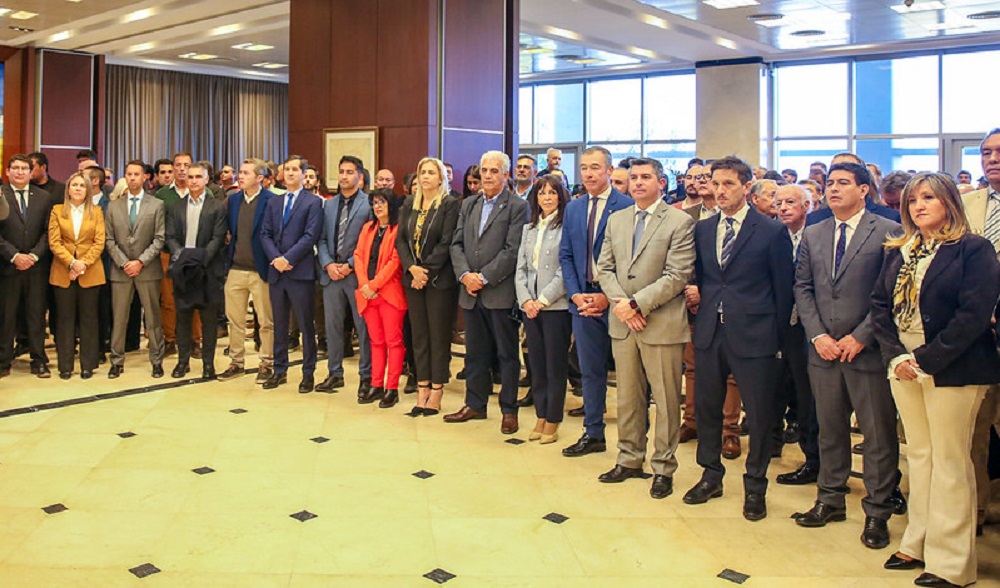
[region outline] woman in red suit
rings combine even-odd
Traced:
[[[398,402],[398,386],[405,356],[403,328],[407,305],[401,281],[402,275],[400,260],[395,245],[399,215],[402,199],[389,189],[376,189],[370,194],[369,199],[375,219],[367,223],[360,234],[354,256],[354,266],[359,286],[355,293],[359,312],[365,320],[370,339],[372,368],[370,398],[380,397],[379,408],[390,408]]]

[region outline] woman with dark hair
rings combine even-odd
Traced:
[[[1000,364],[991,322],[1000,294],[1000,265],[991,242],[971,232],[958,190],[951,178],[944,174],[917,174],[903,189],[901,212],[904,235],[886,241],[887,254],[873,293],[872,323],[887,366],[891,389],[907,435],[910,483],[909,520],[898,551],[885,562],[884,568],[902,570],[925,569],[914,583],[921,586],[964,586],[976,581],[976,484],[970,453],[974,422],[988,386],[1000,380]]]
[[[67,180],[63,204],[54,206],[49,219],[48,232],[49,246],[54,258],[51,265],[49,282],[54,288],[57,318],[56,341],[59,375],[61,379],[70,379],[73,370],[77,321],[79,325],[81,377],[88,380],[98,366],[100,351],[98,305],[100,288],[106,281],[101,255],[104,249],[106,235],[104,217],[100,207],[94,204],[90,192],[90,183],[82,173],[75,173]]]
[[[464,174],[462,200],[470,196],[474,196],[480,193],[481,189],[481,178],[479,165],[473,165],[469,166]]]
[[[413,196],[414,190],[417,185],[416,183],[417,175],[415,172],[409,172],[404,176],[403,181],[402,188],[403,186],[404,195],[408,197]]]
[[[544,445],[558,440],[558,427],[562,421],[568,369],[567,353],[572,332],[571,320],[559,256],[563,212],[570,198],[561,178],[555,175],[546,175],[538,179],[528,195],[532,221],[523,228],[515,279],[517,301],[524,314],[524,324],[531,370],[531,384],[537,420],[534,428],[528,437],[530,441],[539,440]]]
[[[375,189],[368,197],[375,219],[365,224],[359,236],[354,255],[354,267],[358,280],[358,288],[355,292],[359,313],[365,319],[370,341],[372,367],[370,388],[363,400],[367,403],[379,398],[379,408],[390,408],[398,402],[398,387],[404,361],[403,324],[407,306],[401,282],[401,267],[395,244],[402,198],[390,189]]]
[[[402,206],[396,244],[403,270],[403,286],[409,308],[418,391],[417,405],[409,412],[409,416],[431,416],[439,413],[444,385],[450,380],[451,340],[451,329],[457,310],[458,289],[450,257],[450,243],[456,228],[459,210],[458,200],[449,194],[445,166],[439,159],[425,157],[417,164],[418,184],[409,200]]]

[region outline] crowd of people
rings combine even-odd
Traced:
[[[806,460],[799,469],[776,476],[777,484],[818,486],[815,503],[792,518],[804,528],[845,521],[852,450],[863,454],[862,544],[875,549],[889,546],[888,518],[909,513],[906,530],[886,569],[924,570],[914,583],[924,586],[963,586],[976,581],[976,540],[989,501],[988,448],[1000,376],[995,323],[1000,286],[1000,129],[993,129],[981,142],[984,187],[974,191],[970,173],[882,172],[850,152],[810,166],[809,178],[756,168],[736,157],[691,161],[673,193],[660,160],[632,157],[614,167],[610,151],[594,145],[580,155],[577,189],[568,187],[558,150],[550,150],[543,170],[532,156],[489,151],[463,175],[462,192],[452,190],[452,167],[433,157],[422,158],[397,191],[392,170],[371,171],[353,155],[340,158],[332,194],[318,169],[296,154],[277,164],[253,158],[219,170],[183,151],[152,165],[130,160],[115,187],[92,151],[79,153],[79,169],[62,184],[51,178],[43,152],[10,157],[0,205],[0,378],[10,375],[14,357],[27,352],[32,375],[50,378],[45,330],[54,334],[59,378],[72,379],[77,349],[81,378],[91,378],[110,352],[108,379],[122,375],[126,351],[138,349],[143,317],[153,378],[163,377],[165,357],[178,355],[170,376],[183,379],[199,358],[204,379],[228,380],[244,375],[248,339],[260,347],[256,383],[273,390],[289,381],[289,349],[302,345],[300,394],[345,387],[344,359],[358,349],[359,403],[395,406],[405,374],[416,397],[408,417],[439,415],[457,330],[465,346],[463,407],[442,417],[449,424],[485,418],[496,385],[503,434],[519,431],[519,408],[534,405],[536,419],[527,438],[545,445],[558,441],[568,386],[583,397],[583,434],[561,453],[574,458],[607,451],[605,421],[609,372],[617,380],[617,465],[597,478],[607,484],[643,477],[647,453],[653,474],[649,495],[659,500],[672,494],[678,444],[696,440],[701,479],[683,495],[683,503],[696,506],[723,495],[724,461],[742,455],[741,431],[750,434],[745,466],[743,516],[752,522],[767,517],[768,465],[786,443],[799,443]],[[909,501],[900,490],[898,417],[903,422],[909,467]],[[228,368],[215,373],[218,336],[228,336]],[[852,448],[852,413],[865,441]],[[326,378],[315,381],[320,354],[326,353]],[[521,379],[522,339],[527,376]]]

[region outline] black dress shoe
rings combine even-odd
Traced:
[[[157,364],[152,366],[151,376],[154,378],[162,378],[165,373],[162,364]]]
[[[750,521],[757,521],[766,518],[767,512],[764,493],[750,492],[746,492],[745,497],[743,511],[744,518]]]
[[[828,522],[840,522],[846,520],[846,507],[835,507],[819,501],[816,501],[811,509],[804,513],[796,513],[793,517],[798,525],[807,528],[816,528],[825,526]]]
[[[171,371],[171,378],[181,378],[190,372],[190,368],[189,364],[185,363],[180,363]]]
[[[523,398],[518,400],[516,403],[518,407],[529,407],[534,405],[533,394],[529,391]]]
[[[960,585],[952,583],[940,577],[930,573],[924,572],[913,581],[915,585],[927,587],[960,588]]]
[[[92,378],[94,374],[93,370],[82,370],[81,373],[81,378],[84,379],[88,379]]]
[[[619,483],[631,478],[638,478],[643,477],[643,470],[640,468],[632,468],[619,465],[616,464],[614,468],[602,474],[598,478],[599,481],[605,483]]]
[[[203,370],[202,379],[207,380],[213,380],[217,379],[216,368],[208,366],[210,367],[204,367]]]
[[[319,384],[315,387],[317,392],[330,392],[334,390],[345,386],[345,379],[341,376],[335,376],[331,374]]]
[[[99,366],[104,364],[107,363],[108,359],[106,353],[101,353],[98,359]]]
[[[779,475],[775,478],[778,484],[789,485],[805,485],[815,483],[818,478],[818,468],[807,464],[804,464],[795,471]]]
[[[51,373],[48,367],[44,364],[39,364],[31,367],[31,373],[42,379],[46,379],[51,378]]]
[[[586,455],[592,453],[606,452],[606,443],[605,439],[599,439],[593,438],[584,433],[576,443],[562,450],[562,454],[567,457],[576,457]]]
[[[385,392],[384,388],[380,387],[374,387],[366,386],[363,388],[359,388],[358,396],[357,400],[358,404],[369,404],[381,399]]]
[[[300,394],[304,394],[312,392],[314,387],[314,377],[311,375],[304,375],[298,387],[298,391]]]
[[[583,406],[577,408],[571,409],[567,412],[568,416],[577,417],[585,417],[585,410]]]
[[[653,480],[650,490],[650,496],[655,499],[661,499],[671,495],[673,491],[672,478],[668,476],[659,474],[655,474]]]
[[[72,377],[72,372],[60,372],[59,374],[59,378],[63,380],[68,380]]]
[[[783,442],[786,444],[797,444],[800,440],[801,436],[799,424],[795,422],[790,422],[786,427],[783,434]]]
[[[721,482],[714,484],[704,480],[700,481],[685,494],[682,501],[687,504],[702,504],[713,498],[717,498],[723,496],[723,486]]]
[[[390,408],[395,405],[396,405],[399,399],[397,390],[393,389],[390,389],[385,391],[379,402],[379,408],[382,409]]]
[[[357,395],[359,403],[366,403],[361,401],[367,397],[371,390],[371,386],[369,382],[364,381],[359,384]]]
[[[523,376],[525,377],[521,377],[518,381],[518,387],[530,387],[531,383],[531,379],[527,376]]]
[[[108,376],[109,379],[114,379],[120,377],[124,370],[124,367],[121,365],[112,365],[109,371]]]
[[[464,368],[458,372],[456,376],[456,379],[461,380],[465,380],[466,378],[466,371]]]
[[[861,540],[864,545],[873,549],[881,549],[888,546],[890,539],[886,521],[872,516],[867,516],[865,522],[864,530],[861,536]]]
[[[891,493],[889,499],[893,506],[893,514],[900,516],[905,515],[908,509],[907,501],[900,488],[897,485]]]
[[[888,570],[911,570],[924,567],[924,561],[913,558],[915,559],[904,559],[894,552],[884,564],[883,567]]]
[[[274,389],[282,385],[287,383],[287,374],[278,374],[274,373],[262,384],[262,388],[267,390]]]
[[[582,385],[572,385],[571,383],[571,390],[570,390],[573,395],[577,397],[582,397],[583,393]]]

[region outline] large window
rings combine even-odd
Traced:
[[[776,86],[775,108],[777,124],[777,136],[783,138],[846,135],[848,128],[848,68],[846,63],[778,67],[775,74]]]
[[[549,144],[579,142],[583,140],[583,83],[538,86],[534,88],[534,143]]]
[[[992,109],[1000,86],[995,77],[1000,58],[1000,51],[973,53],[949,54],[943,55],[943,109],[943,131],[947,133],[974,133],[983,134],[988,130],[997,126],[997,117]]]
[[[610,141],[637,141],[641,139],[642,111],[641,79],[627,79],[591,82],[588,88],[589,95],[588,116],[588,141],[598,143]]]

